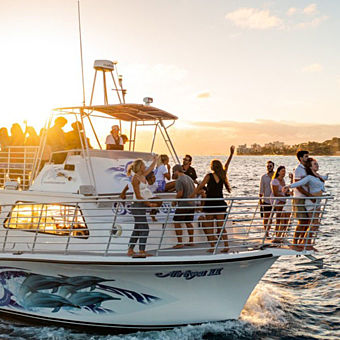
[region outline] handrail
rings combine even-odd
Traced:
[[[265,225],[258,206],[258,197],[227,197],[228,206],[224,213],[217,213],[208,209],[220,208],[219,199],[210,199],[194,198],[177,200],[173,198],[154,198],[151,202],[162,202],[154,221],[150,217],[150,209],[143,207],[134,207],[135,216],[147,216],[140,224],[140,231],[146,232],[147,252],[154,256],[179,256],[216,255],[225,248],[231,252],[243,253],[256,250],[276,248],[284,250],[311,251],[322,229],[320,224],[325,217],[332,196],[327,195],[314,198],[319,202],[303,217],[298,218],[309,222],[309,227],[304,231],[305,235],[299,240],[300,244],[295,244],[294,233],[297,222],[293,209],[295,203],[293,197],[286,198],[293,201],[293,205],[287,205],[280,218],[275,208],[271,211],[272,221],[269,228]],[[2,242],[2,253],[11,253],[15,252],[35,254],[59,254],[67,256],[71,254],[89,254],[101,256],[125,256],[130,241],[131,234],[134,229],[134,217],[130,211],[131,204],[137,201],[140,203],[144,200],[129,200],[86,197],[75,201],[31,202],[2,205],[0,215],[0,245]],[[184,243],[178,245],[173,219],[177,213],[176,223],[180,224]],[[187,245],[187,223],[191,223],[195,238],[192,244]],[[172,206],[172,202],[193,203],[187,210],[176,210]],[[216,201],[216,205],[204,206],[206,201]],[[213,250],[208,238],[215,240]],[[114,225],[119,232],[113,235],[112,230]],[[139,243],[133,244],[138,252]]]

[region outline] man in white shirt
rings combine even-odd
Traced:
[[[261,217],[263,218],[263,222],[265,231],[265,237],[268,238],[269,236],[269,231],[271,227],[272,222],[270,217],[272,211],[272,207],[271,203],[270,198],[272,194],[271,183],[272,177],[274,173],[274,163],[271,161],[267,161],[267,173],[262,176],[261,178],[259,192]]]
[[[125,140],[124,139],[124,135],[120,135],[119,132],[119,126],[117,125],[113,125],[110,133],[106,138],[105,145],[106,143],[106,150],[123,150],[124,148],[124,143],[127,141]]]
[[[302,250],[299,244],[303,244],[305,237],[307,231],[310,223],[305,205],[305,197],[309,197],[313,196],[308,192],[308,186],[303,186],[294,189],[294,195],[295,199],[293,201],[295,215],[298,221],[294,235],[293,244],[293,249],[298,250]],[[298,151],[296,155],[299,161],[299,165],[297,167],[294,172],[294,182],[296,182],[307,176],[305,167],[307,160],[309,156],[309,151],[302,150]]]

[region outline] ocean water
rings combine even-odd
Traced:
[[[322,233],[317,244],[318,253],[315,257],[324,259],[324,269],[304,265],[308,260],[303,257],[281,257],[267,273],[257,286],[248,300],[238,320],[205,324],[194,326],[181,327],[165,331],[140,332],[122,335],[118,334],[101,335],[93,333],[89,334],[70,329],[57,327],[33,326],[20,325],[9,319],[0,320],[0,339],[75,339],[112,340],[121,339],[130,340],[153,339],[256,339],[340,339],[340,266],[339,262],[340,238],[340,175],[340,157],[317,157],[320,167],[320,174],[329,173],[330,178],[326,183],[326,189],[336,197],[332,202],[322,229]],[[229,168],[229,178],[234,196],[251,195],[257,195],[260,176],[265,173],[266,161],[270,159],[274,162],[276,167],[280,165],[285,165],[288,172],[292,171],[297,164],[295,157],[271,156],[240,156],[234,158]],[[210,159],[217,158],[223,162],[227,159],[222,157],[196,156],[193,163],[201,179],[209,170]]]

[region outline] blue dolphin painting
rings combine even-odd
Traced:
[[[65,285],[69,285],[72,283],[67,283],[61,278],[50,276],[35,274],[29,274],[26,278],[21,285],[19,292],[19,297],[24,298],[28,293],[48,289],[52,289],[52,293],[55,293],[60,286]]]
[[[73,294],[69,297],[69,301],[70,301],[75,305],[80,307],[85,306],[90,306],[94,305],[98,308],[102,302],[110,300],[120,300],[120,298],[115,298],[107,294],[98,292],[79,292]]]
[[[57,295],[48,293],[43,293],[37,292],[39,293],[32,293],[25,297],[23,305],[27,308],[53,308],[52,312],[56,312],[60,310],[61,307],[73,307],[77,308],[78,306],[73,304],[73,303],[66,299]]]

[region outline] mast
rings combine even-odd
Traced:
[[[85,91],[84,76],[83,59],[82,42],[81,27],[80,8],[80,0],[78,0],[77,5],[78,3],[78,22],[79,34],[80,52],[81,66],[82,82],[83,94],[83,98],[82,105],[85,106]]]

